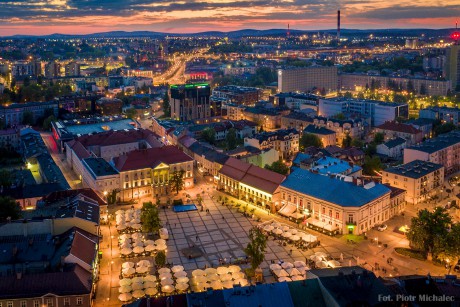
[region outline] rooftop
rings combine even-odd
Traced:
[[[318,134],[323,135],[329,135],[334,134],[336,133],[332,130],[328,129],[324,127],[320,127],[313,125],[309,125],[304,129],[304,133]]]
[[[378,198],[390,193],[390,189],[381,184],[371,182],[363,186],[359,186],[351,181],[353,180],[348,177],[342,179],[313,173],[308,170],[300,169],[295,169],[280,186],[332,203],[347,207],[357,207],[362,206],[371,202]],[[326,190],[324,187],[328,187]]]
[[[124,155],[117,157],[113,160],[115,167],[119,172],[125,171],[148,168],[153,168],[157,166],[161,162],[168,164],[173,164],[190,161],[194,160],[175,146],[170,145],[159,148],[151,148],[140,150],[132,151]]]
[[[406,177],[417,179],[425,176],[444,167],[442,165],[420,160],[414,160],[414,161],[398,166],[385,169],[384,172],[400,175]]]
[[[281,183],[285,180],[285,176],[256,166],[231,157],[225,162],[225,163],[219,173],[231,178],[242,183],[252,187],[271,194],[274,193]]]
[[[412,146],[408,148],[411,149],[420,151],[428,153],[433,153],[456,144],[460,143],[460,131],[452,131],[446,134],[442,134],[434,138],[426,140],[420,144]]]
[[[393,121],[388,121],[383,124],[379,126],[375,127],[378,129],[393,131],[410,134],[417,134],[422,132],[413,126],[408,124],[400,123]]]
[[[131,130],[138,126],[138,123],[133,121],[132,119],[128,119],[120,117],[103,117],[105,118],[93,119],[91,121],[82,119],[80,120],[67,120],[56,122],[54,126],[59,130],[61,135],[72,137],[90,134],[94,134],[104,132],[111,130],[117,131],[124,130]]]
[[[390,149],[406,143],[407,141],[405,139],[398,137],[391,139],[386,142],[381,145],[383,145]]]
[[[87,166],[87,167],[90,171],[91,174],[95,179],[100,176],[103,176],[118,175],[119,173],[112,165],[102,158],[87,158],[83,160],[83,164]]]

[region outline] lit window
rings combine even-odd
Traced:
[[[76,305],[82,305],[83,303],[83,298],[81,297],[77,297],[76,300]]]
[[[27,302],[25,301],[21,301],[20,304],[21,307],[26,307],[27,306]]]

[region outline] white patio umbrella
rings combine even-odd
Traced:
[[[124,262],[122,265],[122,267],[123,269],[128,268],[133,268],[135,264],[132,262]]]
[[[136,290],[132,293],[133,297],[137,298],[141,298],[141,297],[145,296],[145,292],[142,290]]]
[[[302,267],[306,267],[306,263],[302,261],[295,261],[294,263],[294,267],[298,268]]]
[[[270,264],[269,268],[272,270],[281,270],[282,268],[279,264],[273,263],[275,264]]]
[[[144,247],[144,243],[142,241],[138,240],[136,242],[135,240],[132,244],[133,248],[137,246]]]
[[[268,225],[266,226],[262,229],[268,232],[272,231],[273,229],[274,231],[274,226],[270,225]]]
[[[119,287],[119,293],[127,293],[132,291],[132,287],[128,285],[123,286]]]
[[[306,279],[301,275],[295,275],[297,276],[293,276],[291,277],[292,281],[297,281]]]
[[[291,228],[289,226],[285,225],[283,226],[281,226],[280,229],[284,231],[287,231]]]
[[[167,246],[165,245],[156,245],[156,249],[160,251],[163,251],[167,249]]]
[[[124,278],[120,280],[119,279],[119,284],[120,286],[124,286],[131,285],[132,281],[130,278]]]
[[[209,281],[213,281],[220,280],[219,275],[215,274],[209,274],[211,275],[206,275],[207,280]]]
[[[120,301],[124,302],[128,301],[132,299],[132,297],[131,293],[123,293],[119,295],[118,298]]]
[[[127,240],[131,238],[131,235],[129,234],[123,234],[119,236],[119,239],[122,240]]]
[[[218,290],[223,288],[222,282],[218,280],[213,281],[211,282],[211,286],[214,290]]]
[[[144,241],[144,243],[146,246],[149,245],[155,245],[155,241],[153,240],[148,240]]]
[[[175,272],[174,275],[175,278],[186,277],[187,275],[188,274],[184,271],[178,271],[180,272]]]
[[[230,267],[229,265],[228,271],[232,273],[236,272],[240,272],[241,271],[241,267],[240,267],[236,265],[231,265]]]
[[[277,228],[281,227],[281,224],[275,221],[274,221],[270,224],[274,227]]]
[[[142,266],[150,267],[151,266],[151,262],[148,260],[147,260],[143,259],[145,260],[139,260],[141,261],[137,262],[137,266],[139,267]]]
[[[232,275],[230,274],[224,274],[219,276],[221,281],[225,281],[232,280]]]
[[[145,247],[145,251],[150,252],[156,250],[156,246],[154,245],[148,245]]]
[[[138,240],[142,239],[143,235],[140,233],[135,233],[131,235],[132,238],[136,240]]]
[[[150,288],[154,288],[158,285],[157,284],[156,282],[148,281],[146,283],[145,281],[143,285],[144,289]]]
[[[154,287],[150,288],[148,288],[144,290],[145,294],[148,295],[153,296],[157,294],[158,292],[158,290]]]
[[[291,239],[289,240],[296,241],[300,240],[300,237],[297,235],[293,235],[289,238]]]
[[[124,249],[127,248],[131,249],[132,246],[131,245],[129,242],[126,241],[124,242],[120,245],[120,249]]]
[[[149,271],[149,267],[145,266],[141,266],[136,268],[136,272],[141,274],[145,273]]]
[[[137,254],[139,254],[143,252],[144,252],[144,248],[140,246],[136,246],[133,248],[133,252]]]
[[[311,255],[309,259],[315,262],[320,261],[322,261],[323,257],[319,257],[315,255]]]
[[[321,268],[327,268],[328,266],[326,261],[318,261],[314,264],[316,264],[316,267]]]
[[[139,276],[140,277],[135,277],[131,279],[132,283],[142,283],[144,282],[144,278]]]
[[[122,255],[128,255],[132,253],[132,249],[127,247],[125,247],[121,249],[120,252]]]
[[[208,279],[204,276],[203,275],[200,275],[196,276],[192,279],[193,283],[197,284],[202,283],[206,283]]]
[[[207,275],[217,274],[217,269],[213,268],[207,268],[204,270],[206,274]]]
[[[156,276],[152,275],[148,275],[144,277],[143,276],[143,281],[146,282],[156,282],[157,280]]]
[[[118,215],[124,214],[125,212],[126,211],[120,209],[116,211],[115,214]]]
[[[171,278],[167,278],[162,280],[161,279],[161,284],[162,286],[169,285],[173,285],[174,283],[174,282]]]
[[[293,234],[293,235],[298,234],[298,230],[294,228],[290,228],[292,229],[289,229],[289,232]]]
[[[238,284],[244,287],[244,286],[248,285],[248,281],[246,279],[242,278],[242,279],[235,280],[234,283],[235,285],[239,285]]]
[[[277,280],[280,282],[283,282],[292,281],[292,279],[288,277],[281,277]]]
[[[187,277],[181,277],[177,278],[176,282],[179,283],[187,283],[189,282],[189,278]]]
[[[225,289],[229,289],[233,288],[233,282],[232,280],[229,280],[222,282],[222,284]]]
[[[136,230],[142,229],[140,228],[142,227],[141,224],[137,223],[133,224],[132,223],[131,228],[132,228]]]
[[[285,232],[281,235],[285,238],[289,238],[293,235],[289,232]]]
[[[341,263],[336,260],[331,260],[329,261],[328,262],[328,266],[332,267],[330,268],[335,268],[341,266],[340,264]]]
[[[171,270],[174,273],[182,271],[184,271],[184,267],[181,265],[176,265],[172,267]]]
[[[289,262],[285,262],[281,264],[281,267],[284,269],[291,268],[295,266],[291,263]]]
[[[242,272],[236,272],[231,274],[233,279],[235,280],[245,278],[245,274]]]
[[[157,239],[156,241],[155,239],[155,244],[158,245],[164,245],[166,244],[166,240],[162,239]]]
[[[132,216],[135,218],[132,220],[133,223],[140,224],[141,222],[140,218],[135,216],[136,215]]]
[[[290,275],[283,269],[281,270],[277,270],[272,272],[278,277],[286,277]]]
[[[137,283],[133,283],[131,286],[133,290],[145,289],[144,288],[144,287],[143,283],[135,282]]]
[[[125,269],[122,269],[122,273],[124,276],[128,276],[132,275],[137,271],[133,268],[129,267]]]
[[[281,235],[283,232],[284,231],[279,228],[278,228],[274,230],[273,229],[273,233],[277,235]]]
[[[164,287],[163,285],[161,289],[162,291],[162,292],[166,293],[170,293],[174,291],[174,286],[172,285],[164,285]]]
[[[323,252],[317,252],[316,251],[315,256],[325,258],[327,257],[327,254]]]
[[[159,279],[161,280],[168,279],[172,279],[172,274],[169,272],[166,272],[159,274]]]
[[[301,273],[298,269],[294,268],[290,268],[286,269],[286,271],[290,276],[301,275]]]
[[[176,284],[175,288],[181,291],[184,291],[188,289],[189,287],[190,286],[186,283],[179,283],[177,284]]]
[[[192,271],[192,276],[202,276],[206,275],[205,271],[200,269],[195,269],[197,270]]]
[[[218,267],[216,271],[217,273],[217,274],[221,275],[222,274],[227,274],[229,272],[229,268],[228,267],[220,266],[222,267]]]
[[[116,225],[116,229],[120,231],[124,230],[128,227],[125,226],[127,225],[121,224],[117,226]]]
[[[169,273],[172,271],[168,268],[164,267],[165,268],[160,268],[158,271],[159,274],[165,273]]]

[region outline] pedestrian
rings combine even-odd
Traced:
[[[176,222],[174,225],[175,229],[176,227]]]
[[[225,220],[224,216],[222,216],[222,220]]]
[[[199,238],[197,234],[196,239],[196,241],[198,241],[198,237]]]

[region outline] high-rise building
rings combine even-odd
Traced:
[[[55,78],[60,76],[60,64],[55,61],[51,61],[45,65],[45,77],[48,78]]]
[[[337,91],[338,87],[338,81],[337,66],[309,66],[311,67],[299,68],[294,68],[282,69],[278,71],[278,92],[309,92],[314,91],[323,94]]]
[[[187,121],[211,117],[211,107],[210,100],[211,90],[209,84],[205,83],[199,83],[197,84],[171,85],[170,89],[171,103],[171,117],[178,120]]]
[[[446,49],[446,55],[446,78],[451,81],[452,88],[456,90],[460,90],[460,46],[459,44],[455,44]]]
[[[35,71],[35,66],[33,62],[23,61],[17,61],[13,63],[12,68],[12,76],[15,77],[19,77],[32,76],[35,74],[34,69]]]
[[[79,76],[80,74],[80,65],[79,63],[72,61],[74,62],[70,62],[65,65],[65,76]]]

